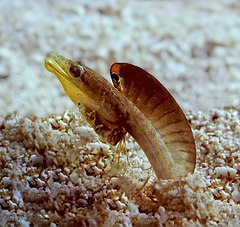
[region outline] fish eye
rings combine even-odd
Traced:
[[[80,66],[79,66],[74,65],[70,67],[69,71],[70,73],[73,77],[77,78],[83,74],[83,68]]]
[[[71,66],[69,70],[69,71],[73,77],[79,77],[80,75],[80,71],[78,67],[76,66]]]
[[[119,83],[119,79],[120,81],[119,76],[117,73],[111,73],[111,76],[112,80],[118,83]]]

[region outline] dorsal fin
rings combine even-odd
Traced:
[[[188,172],[192,173],[195,167],[196,157],[195,144],[192,132],[189,124],[183,112],[175,100],[165,87],[153,76],[139,67],[125,63],[116,63],[112,65],[110,72],[114,85],[131,103],[133,112],[130,111],[130,113],[137,116],[132,116],[126,126],[126,130],[135,138],[146,154],[155,171],[156,175],[160,178],[164,179],[173,178],[177,178],[187,174]],[[142,130],[142,132],[137,132],[137,130]]]

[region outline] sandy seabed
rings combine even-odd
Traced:
[[[0,226],[162,226],[238,226],[240,222],[240,144],[240,34],[239,1],[150,1],[102,1],[94,4],[89,1],[50,1],[44,0],[38,3],[34,1],[1,0],[0,5],[1,16],[0,27],[0,163]],[[177,181],[161,181],[157,180],[146,157],[135,141],[128,135],[127,140],[128,156],[116,154],[116,147],[111,147],[99,141],[97,134],[86,123],[81,115],[65,95],[58,81],[44,69],[43,59],[53,49],[65,56],[81,60],[108,79],[108,69],[113,62],[130,62],[145,68],[154,75],[165,85],[178,101],[185,111],[193,130],[197,147],[197,164],[195,173]],[[149,176],[148,184],[142,187]]]

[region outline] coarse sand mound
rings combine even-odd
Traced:
[[[13,114],[6,117],[1,124],[0,144],[1,160],[1,217],[2,225],[10,224],[26,226],[31,223],[41,226],[93,226],[97,225],[110,226],[153,226],[161,224],[172,225],[209,225],[236,226],[240,220],[240,193],[239,189],[240,157],[239,151],[240,137],[240,109],[229,108],[224,110],[215,110],[205,114],[201,112],[189,113],[188,117],[194,132],[197,148],[197,164],[194,175],[190,175],[178,181],[160,181],[156,179],[144,154],[132,138],[128,136],[127,141],[128,156],[116,153],[116,149],[101,143],[92,128],[86,125],[79,114],[71,112],[45,118],[23,118]],[[149,176],[149,181],[144,185]]]

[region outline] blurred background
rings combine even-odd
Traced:
[[[58,80],[44,68],[44,59],[53,49],[66,57],[82,61],[108,79],[110,66],[115,62],[130,62],[147,70],[160,80],[169,90],[178,101],[185,111],[206,110],[230,105],[237,106],[240,102],[240,0],[202,0],[192,1],[182,0],[176,1],[112,0],[104,1],[79,0],[63,1],[43,0],[39,1],[25,0],[0,0],[0,115],[3,116],[14,111],[22,115],[36,115],[40,116],[61,113],[67,110],[76,110],[70,99],[66,96]]]

